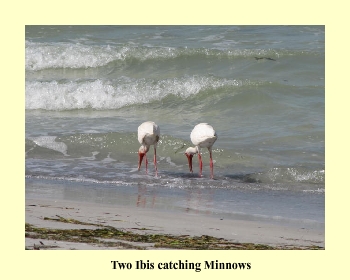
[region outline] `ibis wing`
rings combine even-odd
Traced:
[[[204,147],[208,147],[213,145],[217,138],[217,135],[213,127],[205,123],[201,123],[203,124],[198,124],[192,131],[190,137],[193,144],[197,146]]]

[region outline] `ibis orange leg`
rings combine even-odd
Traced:
[[[154,148],[154,162],[155,168],[156,176],[158,176],[157,168],[156,153],[156,148]]]
[[[199,176],[202,177],[202,164],[203,166],[202,162],[202,158],[200,152],[198,152],[199,167]]]

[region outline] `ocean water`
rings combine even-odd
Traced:
[[[26,196],[59,195],[67,199],[87,200],[108,203],[125,203],[143,207],[153,207],[239,218],[301,224],[305,227],[324,228],[325,204],[325,26],[25,26],[25,158]],[[191,145],[190,136],[192,128],[201,121],[211,124],[219,137],[213,147],[214,179],[210,179],[208,151],[203,149],[203,177],[198,177],[198,160],[194,156],[194,174],[189,173],[185,149]],[[137,128],[142,122],[152,120],[160,126],[161,138],[157,149],[158,177],[154,175],[153,148],[148,152],[149,170],[137,171],[138,149]]]

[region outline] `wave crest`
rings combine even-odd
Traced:
[[[91,108],[101,110],[116,109],[131,105],[140,104],[144,104],[160,100],[168,96],[175,96],[184,99],[198,94],[203,91],[212,90],[228,87],[237,87],[253,83],[248,81],[233,80],[202,76],[191,76],[178,78],[166,79],[157,81],[150,79],[133,79],[125,77],[121,77],[113,80],[103,80],[99,79],[95,80],[61,81],[52,81],[48,82],[36,81],[26,81],[26,109],[32,110],[36,109],[53,110],[62,110],[85,109]]]
[[[195,59],[204,57],[218,59],[253,58],[257,56],[268,56],[275,59],[284,56],[307,54],[305,51],[296,53],[288,50],[256,49],[233,49],[228,50],[200,48],[188,48],[158,47],[125,45],[121,46],[101,45],[88,45],[68,43],[37,43],[26,41],[25,58],[25,69],[28,71],[35,71],[53,68],[72,68],[72,69],[101,67],[113,62],[123,62],[137,60],[135,61],[144,62],[150,60],[163,60],[179,58],[183,57],[187,59],[191,58]]]

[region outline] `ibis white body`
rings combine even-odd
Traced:
[[[210,158],[211,179],[213,176],[213,171],[212,148],[213,145],[217,139],[217,135],[215,131],[212,126],[206,123],[200,123],[195,126],[190,135],[191,140],[195,147],[191,147],[186,150],[185,155],[187,156],[189,165],[190,171],[193,172],[192,167],[192,159],[193,155],[198,153],[200,176],[202,176],[202,160],[200,150],[202,148],[207,148],[209,152]]]
[[[157,144],[159,140],[160,136],[160,129],[158,125],[151,121],[149,121],[142,123],[138,128],[138,140],[141,145],[138,152],[139,156],[138,170],[140,170],[141,165],[143,158],[144,157],[145,157],[145,161],[146,171],[147,173],[147,168],[148,162],[147,157],[146,155],[149,150],[151,145],[155,146],[154,147],[154,162],[156,174],[157,176],[157,169],[156,152]]]

